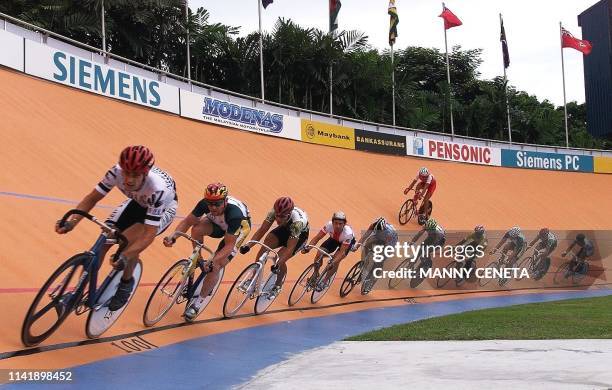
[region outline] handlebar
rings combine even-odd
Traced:
[[[115,256],[118,258],[128,244],[128,239],[117,230],[100,221],[92,215],[84,211],[76,209],[72,209],[65,213],[59,222],[59,227],[64,227],[69,217],[73,215],[79,215],[91,221],[96,224],[105,232],[110,234],[117,240],[119,247]]]
[[[279,257],[278,253],[273,249],[263,243],[259,241],[254,240],[250,240],[244,245],[253,244],[259,245],[261,246],[267,250],[267,251],[272,252],[275,257],[275,262],[278,261]]]
[[[333,256],[331,255],[326,251],[317,246],[311,245],[306,245],[305,248],[311,249],[315,249],[324,256],[329,258],[330,260],[333,259]]]
[[[199,249],[203,249],[211,255],[213,255],[213,251],[202,243],[197,240],[193,239],[190,235],[182,232],[176,232],[175,231],[174,236],[178,237],[182,237],[190,241],[196,245]]]

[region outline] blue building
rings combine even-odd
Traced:
[[[601,0],[583,12],[578,17],[578,23],[582,30],[582,38],[592,42],[593,49],[590,55],[584,57],[585,94],[587,115],[587,131],[595,137],[612,139],[612,0]]]

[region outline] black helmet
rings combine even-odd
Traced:
[[[580,243],[584,243],[586,236],[582,233],[580,233],[576,235],[576,241]]]

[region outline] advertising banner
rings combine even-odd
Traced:
[[[612,158],[610,157],[594,157],[594,172],[599,173],[612,173]]]
[[[502,166],[533,169],[566,171],[585,172],[593,172],[594,165],[592,156],[576,155],[514,150],[502,149]]]
[[[438,159],[477,164],[497,166],[501,165],[501,154],[500,149],[486,146],[465,144],[417,137],[407,137],[410,146],[407,151],[407,154]]]
[[[397,135],[370,131],[358,129],[355,129],[355,149],[360,150],[396,155],[406,155],[406,137]]]
[[[224,126],[296,140],[300,140],[300,119],[270,111],[240,105],[216,98],[184,90],[180,90],[181,102],[181,116]]]
[[[301,122],[301,139],[306,142],[318,144],[338,147],[350,149],[355,149],[355,129],[343,126],[308,120],[302,119]]]
[[[52,81],[98,94],[177,114],[179,113],[179,89],[173,86],[94,62],[57,49],[28,40],[26,40],[26,55],[25,72],[32,75]]]
[[[17,35],[11,33],[4,30],[0,30],[0,64],[20,71],[24,71],[24,55],[23,38]]]

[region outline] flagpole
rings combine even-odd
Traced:
[[[396,116],[395,95],[395,81],[394,60],[394,47],[395,46],[391,45],[391,54],[392,76],[392,108],[393,124],[394,128],[396,124]]]
[[[562,70],[563,88],[563,93],[564,111],[565,127],[566,143],[566,147],[569,147],[568,128],[568,118],[567,114],[566,95],[565,77],[564,64],[563,48],[562,37],[563,32],[562,31],[562,24],[561,22],[559,23],[560,29],[560,35],[561,57]]]
[[[189,85],[191,85],[191,74],[190,53],[190,41],[189,22],[189,18],[188,11],[189,13],[188,1],[185,1],[186,24],[187,27],[186,36],[187,60],[187,76]]]
[[[509,142],[512,143],[511,130],[511,122],[509,106],[509,100],[508,95],[506,67],[505,63],[505,61],[503,65],[504,71],[504,91],[506,103],[507,118]],[[499,14],[500,18],[500,29],[503,24],[502,14],[501,13]]]
[[[102,40],[103,56],[106,57],[106,42],[105,21],[105,11],[104,0],[102,0],[101,5],[101,14]]]
[[[330,116],[333,116],[333,61],[330,61],[329,68],[329,94],[330,112]],[[332,26],[333,27],[330,23],[330,36],[332,40],[332,45],[333,43],[335,30],[331,30]],[[331,7],[327,7],[329,8],[329,18],[330,22],[332,17],[331,12],[332,12]]]
[[[454,135],[454,126],[452,106],[452,99],[450,75],[449,57],[448,53],[447,38],[447,31],[445,26],[444,31],[445,43],[446,59],[447,71],[448,93],[449,109],[450,113],[451,133],[453,137]],[[443,4],[443,12],[445,8],[445,3],[441,3]]]
[[[259,29],[259,40],[260,62],[260,73],[261,95],[261,99],[262,103],[265,102],[265,98],[264,75],[263,52],[262,24],[261,9],[262,5],[261,0],[256,0],[258,4]]]

